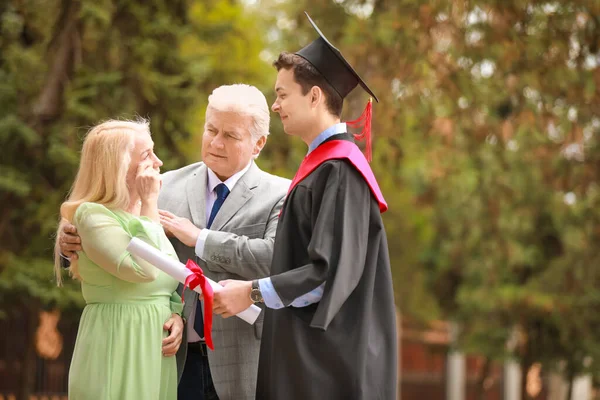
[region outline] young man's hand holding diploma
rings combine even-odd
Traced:
[[[219,281],[218,283],[225,288],[219,291],[215,291],[214,296],[213,310],[215,314],[219,314],[224,318],[228,318],[237,314],[251,306],[253,302],[250,297],[250,293],[252,288],[252,281],[230,280]]]

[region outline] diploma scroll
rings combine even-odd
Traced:
[[[171,258],[152,246],[137,238],[132,238],[127,248],[130,253],[142,258],[178,281],[184,285],[186,278],[193,273],[178,261]],[[250,324],[254,324],[260,314],[261,309],[255,305],[251,305],[249,308],[235,315]],[[206,278],[215,293],[223,289],[223,287],[207,277]],[[193,289],[200,294],[203,292],[199,286]]]

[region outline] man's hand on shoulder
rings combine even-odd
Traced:
[[[194,225],[191,221],[185,218],[177,216],[165,210],[159,210],[160,222],[164,229],[167,236],[173,236],[186,245],[190,247],[195,247],[200,233],[200,229]]]
[[[78,258],[77,251],[81,251],[82,249],[80,236],[78,235],[76,227],[70,223],[66,223],[63,227],[59,233],[59,239],[60,253],[71,260],[77,260]]]

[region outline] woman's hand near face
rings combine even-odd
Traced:
[[[151,165],[143,163],[139,165],[136,180],[137,189],[141,202],[141,208],[140,215],[145,216],[159,223],[159,217],[157,204],[158,194],[162,184],[159,171]]]
[[[136,182],[138,193],[142,201],[156,199],[160,190],[161,182],[159,171],[155,169],[152,165],[144,163],[140,163],[137,173]]]

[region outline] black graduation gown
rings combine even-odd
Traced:
[[[397,338],[394,300],[387,241],[378,203],[363,177],[348,160],[330,160],[323,163],[292,189],[287,198],[278,224],[272,266],[272,283],[284,304],[288,305],[296,298],[314,289],[326,281],[323,297],[319,303],[300,308],[266,309],[259,362],[256,400],[362,399],[367,400],[396,399],[397,363]],[[351,140],[348,135],[336,135],[330,139]]]

